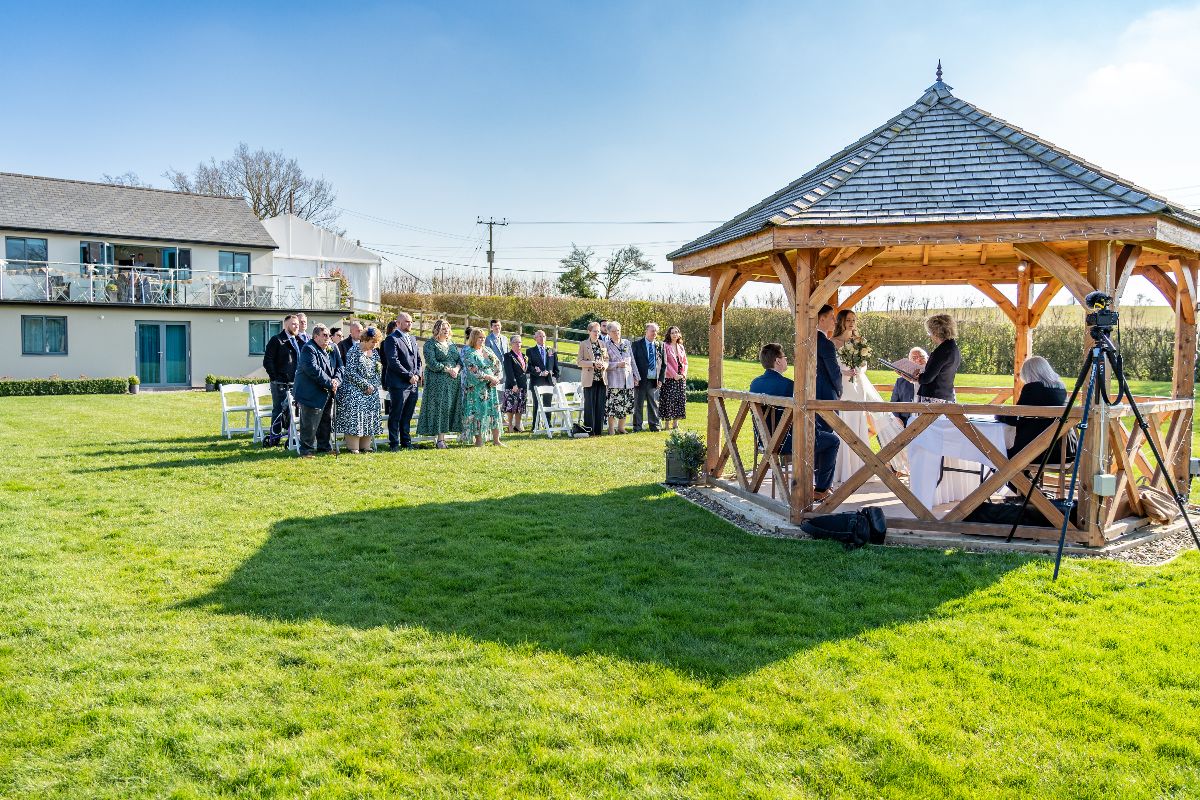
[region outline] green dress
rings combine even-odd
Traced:
[[[502,377],[502,368],[499,360],[491,350],[485,347],[478,351],[467,349],[463,358],[466,381],[463,407],[462,428],[463,437],[469,440],[481,435],[486,436],[501,428],[500,401],[500,392],[498,388],[487,384],[482,377],[489,375],[498,379]]]
[[[448,340],[444,343],[429,338],[423,346],[424,370],[424,387],[417,427],[417,436],[427,436],[462,431],[461,386],[459,377],[450,377],[445,370],[462,365],[458,346]]]

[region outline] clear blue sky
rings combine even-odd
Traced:
[[[239,141],[284,151],[334,184],[350,236],[398,252],[480,265],[478,214],[522,220],[723,220],[748,207],[913,102],[930,82],[939,56],[957,95],[1151,188],[1200,206],[1200,165],[1192,155],[1198,113],[1200,5],[1094,1],[978,3],[389,3],[7,4],[0,55],[10,108],[0,132],[0,170],[85,179],[131,170],[162,187],[162,171],[229,154]],[[713,226],[514,225],[498,233],[501,266],[552,270],[570,242],[593,244],[601,257],[623,242],[639,242],[667,270],[662,254]],[[640,293],[668,287],[700,289],[700,281],[659,276]],[[1125,116],[1121,104],[1150,97],[1154,112]],[[408,269],[427,276],[434,264],[397,257]],[[459,238],[427,234],[354,214],[453,234]]]

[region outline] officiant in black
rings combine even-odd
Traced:
[[[935,314],[926,319],[926,328],[934,347],[925,366],[918,375],[918,385],[916,393],[918,402],[954,402],[956,398],[954,388],[954,380],[961,361],[961,354],[956,341],[956,323],[949,314]]]

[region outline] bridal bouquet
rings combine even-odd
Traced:
[[[838,356],[841,362],[854,373],[849,379],[853,381],[860,368],[868,364],[872,356],[872,351],[867,341],[861,337],[849,340],[840,350]]]

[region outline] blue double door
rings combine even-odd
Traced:
[[[137,374],[144,387],[190,387],[190,332],[188,323],[148,322],[138,321],[136,325],[136,360]]]

